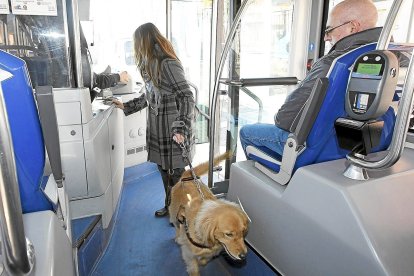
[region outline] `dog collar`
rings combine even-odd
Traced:
[[[194,180],[194,177],[192,176],[189,177],[183,178],[182,177],[181,181],[190,181]],[[197,176],[197,179],[199,179],[201,178]]]
[[[201,248],[212,248],[211,246],[207,246],[203,244],[199,243],[192,239],[191,235],[190,237],[189,229],[187,221],[185,217],[183,217],[182,220],[177,220],[182,224],[183,224],[185,229],[186,235],[189,241],[195,246]]]

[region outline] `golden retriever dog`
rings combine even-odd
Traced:
[[[191,171],[185,171],[179,182],[172,188],[171,195],[171,202],[169,207],[170,221],[175,227],[176,231],[176,241],[181,247],[182,255],[187,267],[187,271],[189,275],[199,275],[199,265],[204,265],[215,256],[216,256],[224,249],[231,258],[239,261],[245,259],[247,250],[244,239],[248,229],[248,218],[245,212],[240,208],[238,204],[225,200],[217,199],[206,185],[200,182],[200,186],[203,196],[200,193],[195,182],[191,179]],[[208,171],[208,163],[204,163],[194,168],[196,175],[200,176]],[[227,153],[216,158],[214,163],[217,164],[228,157]]]

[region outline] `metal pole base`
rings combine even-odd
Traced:
[[[346,169],[343,174],[345,177],[356,180],[364,181],[369,179],[369,177],[366,169],[364,168],[359,167],[352,164],[350,164]]]

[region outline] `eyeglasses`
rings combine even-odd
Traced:
[[[324,32],[325,35],[329,35],[329,33],[330,33],[334,30],[340,27],[350,23],[353,21],[351,20],[352,21],[348,21],[344,23],[334,27],[327,27]]]

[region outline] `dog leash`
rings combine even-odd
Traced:
[[[193,180],[196,185],[198,191],[200,195],[202,200],[204,201],[205,197],[204,198],[204,194],[201,189],[201,184],[198,176],[196,175],[190,160],[189,157],[189,153],[183,141],[182,143],[178,143],[182,151],[182,155],[188,164],[189,165],[192,176],[192,179],[191,179],[188,178],[183,180],[187,180]]]

